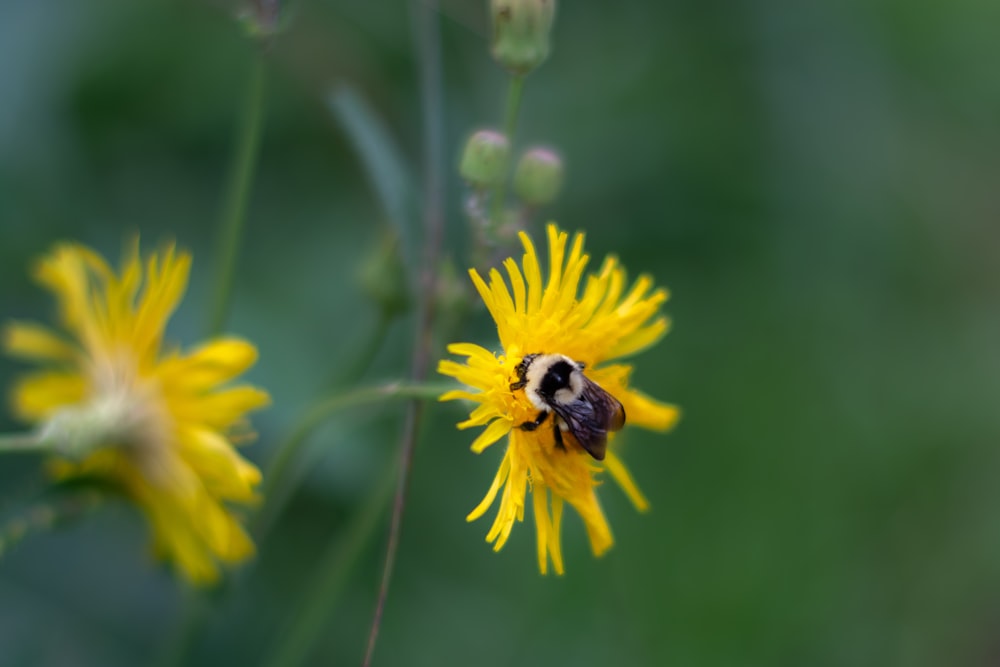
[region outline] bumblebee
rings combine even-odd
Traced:
[[[563,433],[567,433],[596,460],[604,461],[609,431],[621,430],[625,422],[625,412],[622,404],[583,373],[585,365],[561,354],[537,353],[525,355],[516,368],[518,380],[510,385],[511,392],[523,389],[527,398],[539,411],[537,419],[517,425],[524,431],[536,431],[552,415],[555,444],[561,449],[566,450]]]

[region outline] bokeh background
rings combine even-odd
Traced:
[[[537,575],[530,517],[498,556],[482,541],[491,521],[464,522],[492,480],[501,450],[471,455],[457,405],[431,405],[416,456],[396,573],[376,654],[376,665],[1000,665],[1000,105],[1000,4],[989,0],[919,3],[897,1],[562,3],[550,60],[527,81],[517,144],[545,142],[562,150],[569,174],[564,194],[543,216],[587,233],[592,254],[617,253],[634,274],[647,271],[672,289],[670,336],[636,360],[636,386],[683,407],[684,419],[671,435],[627,432],[623,454],[653,506],[640,516],[611,483],[600,491],[618,543],[603,559],[592,559],[578,517],[569,514],[564,529],[565,577]],[[0,317],[46,318],[52,301],[28,279],[29,262],[58,239],[78,239],[116,258],[125,237],[138,231],[147,246],[174,238],[196,254],[191,287],[169,333],[190,344],[204,332],[212,285],[215,230],[252,49],[223,5],[191,0],[6,0],[0,4]],[[377,310],[359,287],[360,257],[376,245],[387,217],[346,134],[324,101],[334,85],[349,83],[376,112],[420,183],[422,119],[410,8],[404,2],[301,0],[268,57],[267,119],[229,328],[257,342],[262,356],[250,379],[272,391],[274,406],[254,420],[260,436],[247,455],[262,465],[310,402],[331,386],[377,326]],[[0,559],[0,663],[7,665],[149,665],[174,635],[186,593],[149,555],[144,521],[126,505],[112,505],[76,524],[26,541]],[[395,456],[404,408],[399,404],[332,419],[311,441],[303,484],[246,575],[213,596],[187,665],[257,664],[294,625],[324,557]],[[468,131],[500,122],[506,76],[489,58],[485,3],[447,0],[439,14],[444,61],[446,156],[452,166]],[[383,557],[385,520],[346,585],[307,664],[360,664]],[[406,369],[414,322],[395,320],[366,380],[397,378]],[[7,456],[0,471],[0,498],[14,505],[38,479],[38,460]],[[462,267],[470,244],[461,210],[462,186],[449,172],[446,251]],[[493,344],[487,314],[474,310],[460,326],[461,337]],[[7,387],[20,366],[0,360],[0,384]]]

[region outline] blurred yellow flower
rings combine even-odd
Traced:
[[[267,393],[251,386],[223,386],[256,362],[257,349],[246,341],[230,338],[215,339],[185,354],[172,347],[160,351],[165,327],[185,291],[192,257],[171,245],[141,260],[137,241],[126,251],[119,275],[94,251],[76,244],[59,244],[35,266],[35,279],[55,294],[62,334],[34,323],[13,322],[4,329],[3,343],[8,354],[42,364],[45,369],[24,375],[15,385],[11,396],[15,413],[51,438],[65,440],[59,452],[70,453],[75,442],[79,450],[76,458],[58,457],[50,467],[58,478],[89,477],[112,483],[143,510],[152,526],[156,554],[175,563],[190,581],[208,584],[218,577],[218,562],[236,563],[253,554],[254,545],[226,503],[254,503],[261,472],[233,449],[234,430],[250,435],[245,414],[269,403]]]
[[[614,541],[594,489],[606,470],[641,512],[649,506],[612,446],[602,462],[592,458],[568,432],[562,436],[567,446],[560,447],[553,427],[530,430],[518,427],[536,420],[539,410],[520,388],[518,366],[528,354],[560,354],[585,365],[585,375],[622,404],[628,424],[664,431],[675,425],[680,411],[628,387],[631,364],[608,362],[648,348],[665,334],[670,323],[659,311],[669,295],[664,288],[654,289],[651,277],[641,275],[626,294],[626,274],[614,257],[607,257],[598,273],[588,275],[580,295],[580,285],[590,257],[583,252],[583,234],[576,234],[567,248],[569,236],[550,224],[547,229],[549,249],[549,275],[546,283],[534,245],[526,234],[520,233],[525,252],[520,268],[512,257],[503,262],[511,288],[497,269],[491,270],[488,285],[474,269],[469,274],[497,325],[502,355],[469,343],[450,344],[447,351],[467,358],[464,364],[444,359],[438,366],[439,373],[453,377],[476,391],[457,390],[441,395],[441,400],[464,399],[478,403],[468,419],[458,424],[458,429],[486,426],[471,445],[476,454],[508,435],[508,445],[497,474],[484,500],[466,517],[470,522],[483,516],[503,487],[498,513],[486,538],[497,551],[505,545],[515,521],[522,521],[528,488],[532,491],[539,569],[545,575],[550,557],[556,574],[564,573],[560,537],[563,502],[567,502],[582,516],[595,556],[603,554]]]

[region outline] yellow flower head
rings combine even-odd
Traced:
[[[479,404],[459,427],[487,426],[471,444],[477,454],[507,435],[509,443],[497,474],[483,501],[466,518],[471,521],[483,516],[503,487],[498,513],[487,538],[497,551],[505,545],[515,521],[522,521],[527,490],[532,489],[539,569],[545,575],[549,557],[557,574],[564,573],[559,532],[564,501],[568,503],[582,516],[594,554],[599,556],[614,543],[594,489],[605,470],[617,482],[640,511],[649,505],[612,448],[601,462],[590,456],[573,437],[572,429],[561,430],[558,444],[555,416],[532,431],[522,427],[538,419],[540,412],[519,385],[518,366],[527,354],[560,354],[585,365],[585,376],[621,403],[628,424],[663,431],[672,427],[680,414],[676,407],[661,403],[627,387],[632,365],[609,362],[649,347],[666,333],[669,321],[658,311],[669,295],[664,288],[654,289],[651,277],[641,276],[626,293],[626,274],[614,257],[608,257],[598,272],[587,275],[581,294],[580,286],[590,257],[583,252],[583,234],[575,235],[570,245],[568,235],[550,224],[547,229],[549,249],[549,276],[545,281],[534,245],[524,232],[519,235],[526,251],[520,266],[510,257],[504,263],[510,287],[497,269],[491,270],[488,285],[474,269],[470,276],[496,323],[503,352],[499,355],[471,343],[450,344],[447,351],[467,358],[465,365],[445,359],[439,363],[438,372],[455,378],[476,391],[456,390],[444,394],[440,400],[465,399]]]
[[[100,424],[100,441],[87,448],[78,460],[56,459],[51,468],[58,478],[93,477],[112,483],[143,510],[152,525],[156,553],[173,562],[194,583],[209,583],[218,576],[217,562],[235,563],[253,554],[253,543],[225,503],[254,503],[254,487],[260,482],[260,471],[234,451],[232,431],[241,427],[247,432],[245,413],[268,404],[268,394],[250,386],[223,387],[255,362],[258,351],[250,342],[229,338],[213,340],[185,354],[174,348],[160,349],[165,326],[186,288],[192,256],[169,246],[141,261],[137,241],[126,252],[119,275],[91,249],[71,244],[59,244],[36,264],[35,279],[56,295],[61,333],[34,323],[12,322],[4,329],[3,344],[9,354],[42,364],[44,369],[23,376],[12,389],[14,413],[28,422],[40,424],[43,433],[59,429],[64,423]]]

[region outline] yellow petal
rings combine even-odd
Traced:
[[[492,504],[500,487],[503,485],[507,478],[510,468],[510,463],[509,456],[505,455],[491,486],[486,495],[476,508],[466,516],[466,521],[471,522],[481,517]]]
[[[261,475],[258,469],[240,456],[230,442],[220,434],[210,429],[188,424],[178,427],[178,453],[198,476],[209,491],[215,498],[247,503],[258,500],[253,488],[260,482]]]
[[[257,348],[247,341],[233,338],[224,338],[200,346],[186,356],[167,359],[160,364],[158,372],[163,379],[179,391],[206,391],[224,383],[238,376],[254,364],[257,358]]]
[[[135,330],[133,334],[135,347],[141,355],[157,347],[167,322],[179,303],[186,289],[191,262],[191,255],[186,252],[176,253],[174,245],[169,245],[162,253],[162,266],[160,262],[160,254],[154,253],[147,260],[146,284],[140,297],[135,312]]]
[[[171,479],[171,484],[165,486],[150,484],[136,469],[125,475],[131,495],[145,513],[152,528],[154,548],[159,556],[176,564],[187,579],[193,583],[201,585],[212,583],[218,578],[218,570],[209,545],[197,532],[192,510],[197,504],[197,494],[193,477],[186,469],[172,462],[163,477]]]
[[[10,355],[23,359],[43,361],[70,361],[76,358],[78,350],[46,327],[31,322],[11,322],[3,328],[3,346]]]
[[[522,315],[526,313],[526,292],[524,280],[520,270],[513,258],[507,258],[503,264],[507,272],[510,279],[514,297],[514,307],[516,313]]]
[[[569,235],[564,232],[560,232],[555,224],[548,224],[546,230],[549,248],[549,277],[546,286],[542,304],[543,309],[552,303],[553,299],[558,297],[561,286],[561,278],[564,265],[564,256],[565,246]]]
[[[19,417],[31,422],[45,419],[61,408],[81,401],[87,396],[87,383],[79,373],[71,371],[63,372],[48,371],[29,374],[22,377],[15,383],[12,393],[13,409]]]
[[[471,450],[478,454],[510,432],[512,427],[512,420],[501,417],[492,422],[473,442],[471,446]]]
[[[511,316],[515,311],[515,306],[510,293],[501,275],[497,269],[494,268],[489,271],[490,281],[490,288],[493,295],[494,302],[498,310],[495,319],[500,320],[505,320]]]
[[[90,282],[87,263],[91,264],[91,269],[98,269],[99,273],[106,278],[112,273],[103,260],[81,246],[69,244],[58,244],[51,253],[41,258],[35,265],[34,276],[38,282],[52,291],[56,295],[61,320],[66,327],[75,333],[84,345],[96,340],[98,323],[96,314],[92,312],[89,290]]]
[[[242,420],[248,412],[264,407],[270,403],[270,396],[262,390],[248,386],[239,386],[230,389],[204,394],[170,393],[165,396],[173,416],[177,420],[204,424],[217,430],[224,430]]]
[[[146,510],[154,529],[155,544],[162,555],[178,564],[186,577],[196,584],[210,583],[217,578],[218,570],[215,560],[234,564],[249,557],[254,553],[254,547],[246,533],[236,520],[206,489],[191,470],[178,460],[166,463],[163,484],[138,483],[133,486],[137,501]]]
[[[510,535],[515,520],[519,521],[523,519],[523,512],[527,483],[527,468],[524,461],[512,456],[510,474],[504,492],[497,520],[487,537],[487,541],[493,541],[493,551],[500,551],[506,543]]]
[[[553,494],[551,503],[552,517],[552,539],[549,545],[554,569],[557,575],[564,575],[564,570],[563,561],[561,551],[561,521],[564,502],[560,496]]]
[[[649,507],[649,503],[643,494],[642,494],[628,470],[617,456],[609,449],[606,454],[604,464],[609,474],[623,490],[636,508],[641,512],[647,511]]]
[[[492,292],[480,275],[475,269],[470,269],[469,274],[478,293],[483,300],[484,304],[496,320],[498,315]]]
[[[485,425],[494,418],[502,416],[495,405],[490,403],[480,405],[473,410],[468,419],[457,424],[457,428],[461,430],[472,427]]]
[[[535,248],[529,236],[523,231],[518,234],[526,250],[522,260],[522,264],[525,280],[528,286],[527,305],[527,314],[534,314],[540,309],[544,284]]]
[[[677,406],[658,401],[641,392],[630,389],[616,396],[625,407],[627,423],[633,425],[663,432],[672,429],[679,420],[681,412]]]
[[[490,361],[495,361],[495,355],[490,351],[478,345],[471,343],[454,343],[447,346],[447,351],[452,354]]]
[[[468,386],[483,390],[490,388],[493,383],[493,373],[485,373],[481,370],[464,364],[460,364],[450,360],[441,360],[438,365],[437,371],[440,374],[455,378],[461,383]]]
[[[532,493],[533,499],[534,516],[536,525],[536,543],[539,572],[544,575],[547,573],[548,557],[548,549],[551,538],[552,528],[547,504],[548,496],[548,490],[544,487],[534,488]]]
[[[588,495],[565,499],[570,502],[580,515],[584,522],[585,527],[591,546],[593,554],[599,557],[612,546],[613,540],[607,520],[597,500],[596,494],[592,490]]]
[[[669,318],[661,317],[651,324],[641,328],[624,337],[613,347],[607,352],[607,358],[617,358],[630,355],[650,347],[662,338],[669,329]]]
[[[442,394],[438,399],[439,402],[443,402],[453,400],[466,400],[476,402],[480,402],[484,400],[484,395],[480,393],[474,393],[463,390],[452,390]]]

